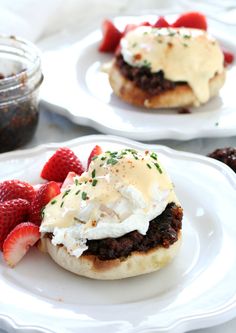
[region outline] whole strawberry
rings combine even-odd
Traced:
[[[0,202],[3,202],[8,200],[17,199],[19,198],[28,200],[30,202],[33,200],[35,193],[33,186],[26,182],[18,180],[8,180],[1,183],[0,184]]]
[[[54,154],[46,163],[43,168],[41,172],[41,177],[45,179],[50,181],[63,182],[68,174],[68,173],[74,171],[77,175],[81,175],[84,171],[84,169],[80,161],[73,151],[66,147],[62,147],[57,150]]]
[[[53,198],[59,194],[60,194],[60,187],[57,182],[52,181],[42,185],[36,193],[30,207],[30,219],[29,217],[30,222],[40,225],[42,220],[42,213],[44,206],[50,202]]]
[[[0,250],[2,250],[3,243],[6,237],[13,228],[18,224],[28,219],[30,205],[28,201],[23,199],[12,199],[14,200],[9,200],[2,203],[0,203]]]

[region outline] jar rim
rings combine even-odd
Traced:
[[[25,52],[24,54],[25,56],[27,51],[30,56],[32,56],[32,60],[30,60],[31,65],[29,68],[25,68],[20,71],[21,72],[16,73],[13,75],[5,77],[0,80],[0,86],[4,85],[5,86],[11,86],[11,83],[16,82],[23,80],[27,77],[27,78],[31,78],[34,74],[36,72],[41,68],[41,64],[40,51],[33,43],[23,38],[17,36],[11,35],[0,34],[0,55],[1,53],[1,47],[3,46],[2,41],[8,42],[12,42],[12,47],[16,49],[21,50]]]
[[[12,74],[4,77],[4,73],[0,81],[0,107],[4,106],[23,98],[31,93],[37,89],[41,84],[43,80],[43,75],[41,69],[41,63],[40,50],[31,42],[25,39],[19,37],[0,34],[0,54],[3,58],[3,65],[5,61],[9,61],[10,66],[7,66],[8,70],[13,66]],[[21,66],[18,69],[17,66]],[[13,68],[16,67],[16,70]],[[4,64],[3,67],[4,70]]]

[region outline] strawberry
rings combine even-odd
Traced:
[[[225,51],[223,51],[224,57],[224,62],[227,66],[227,64],[232,64],[234,60],[234,55],[232,53]]]
[[[137,26],[153,26],[149,23],[151,22],[145,21],[143,22],[142,22]]]
[[[88,169],[91,162],[94,157],[99,155],[102,154],[102,148],[100,146],[96,145],[92,150],[89,156],[87,164],[87,169]]]
[[[158,28],[165,28],[170,27],[170,25],[163,16],[160,16],[156,22],[153,26],[153,27]]]
[[[0,250],[2,250],[3,241],[4,241],[8,233],[18,224],[24,221],[28,218],[29,213],[30,205],[28,201],[23,199],[12,199],[14,200],[9,200],[2,203],[0,203]]]
[[[31,202],[35,194],[35,191],[33,187],[29,183],[18,180],[8,180],[1,183],[0,184],[0,202],[8,201],[9,200],[21,198],[21,199],[25,199]]]
[[[139,26],[136,24],[127,24],[125,27],[125,28],[122,35],[124,36],[129,32],[137,28]]]
[[[81,175],[84,171],[84,169],[80,161],[73,151],[66,147],[62,147],[64,148],[59,148],[54,154],[46,163],[43,168],[41,172],[41,177],[45,179],[50,181],[63,182],[70,171],[72,171],[79,175]]]
[[[8,235],[3,244],[3,257],[8,265],[13,268],[23,257],[29,249],[29,247],[34,245],[40,238],[39,227],[32,223],[28,222],[24,222],[17,225]]]
[[[179,17],[172,25],[172,27],[179,27],[194,28],[198,29],[207,30],[207,24],[206,17],[202,14],[198,12],[188,12],[179,16]]]
[[[102,52],[114,52],[119,43],[122,36],[122,34],[115,26],[110,20],[105,20],[102,24],[102,28],[103,36],[102,40],[99,46],[99,51]]]
[[[61,186],[60,185],[61,190],[63,190],[69,186],[73,184],[74,184],[74,177],[75,177],[78,175],[74,172],[69,172],[66,178]]]
[[[30,211],[30,221],[38,225],[40,225],[42,220],[42,210],[46,204],[59,194],[60,194],[60,188],[57,182],[52,181],[42,185],[36,193],[36,194],[31,204]]]

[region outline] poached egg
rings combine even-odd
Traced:
[[[74,177],[73,183],[69,185],[56,197],[47,204],[43,213],[43,220],[40,229],[41,233],[52,233],[52,242],[54,245],[63,244],[66,248],[69,254],[79,257],[87,248],[86,241],[94,239],[101,239],[109,237],[116,238],[135,230],[145,235],[149,227],[149,222],[164,211],[168,203],[174,202],[178,203],[171,180],[162,166],[156,153],[148,151],[142,152],[132,149],[124,149],[120,151],[106,152],[94,158],[90,164],[88,171],[79,176]]]
[[[192,89],[197,99],[196,106],[206,102],[210,98],[209,84],[209,80],[213,78],[217,73],[220,74],[224,69],[224,60],[223,53],[217,41],[209,34],[205,31],[197,29],[183,28],[155,28],[147,26],[140,26],[126,34],[121,40],[121,53],[124,59],[130,66],[139,67],[148,67],[152,73],[163,71],[166,79],[176,82],[187,82]]]

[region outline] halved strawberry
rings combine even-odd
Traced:
[[[105,20],[104,22],[103,20],[102,27],[103,37],[101,42],[99,46],[99,51],[102,52],[114,52],[119,43],[122,36],[122,34],[115,26],[110,20]]]
[[[1,183],[0,184],[0,202],[3,202],[8,200],[17,199],[19,198],[28,200],[30,202],[33,198],[35,194],[35,190],[34,190],[33,186],[26,182],[18,180],[8,180]]]
[[[179,16],[179,17],[172,25],[172,27],[179,27],[194,28],[198,29],[207,30],[207,22],[206,17],[202,14],[198,12],[188,12]]]
[[[3,257],[6,262],[10,267],[14,267],[23,257],[29,249],[31,245],[32,247],[40,238],[39,227],[32,223],[28,222],[23,222],[16,226],[8,235],[3,244]]]
[[[36,194],[31,204],[30,209],[30,219],[29,217],[30,222],[40,225],[42,220],[42,211],[45,205],[60,193],[60,188],[57,182],[52,181],[42,185],[36,193]]]
[[[87,169],[88,169],[91,162],[94,157],[99,155],[102,154],[102,148],[98,145],[96,145],[92,150],[89,156],[87,164]]]
[[[69,186],[73,184],[74,184],[74,177],[75,177],[78,175],[74,172],[69,172],[66,178],[61,186],[61,190],[63,190]]]
[[[84,171],[84,169],[80,161],[73,151],[66,147],[62,147],[64,148],[59,148],[53,155],[46,163],[43,168],[41,172],[41,177],[45,179],[50,181],[63,182],[70,171],[72,171],[79,175],[81,175]]]
[[[233,53],[227,51],[223,51],[224,57],[224,62],[227,66],[227,64],[232,64],[234,60],[234,56]]]
[[[163,16],[160,16],[156,22],[153,26],[153,27],[158,28],[165,28],[170,27],[170,25]]]
[[[30,208],[30,205],[28,201],[23,199],[12,199],[14,200],[9,200],[2,203],[0,203],[0,250],[2,250],[2,246],[5,239],[8,233],[18,224],[28,219],[29,212]]]

